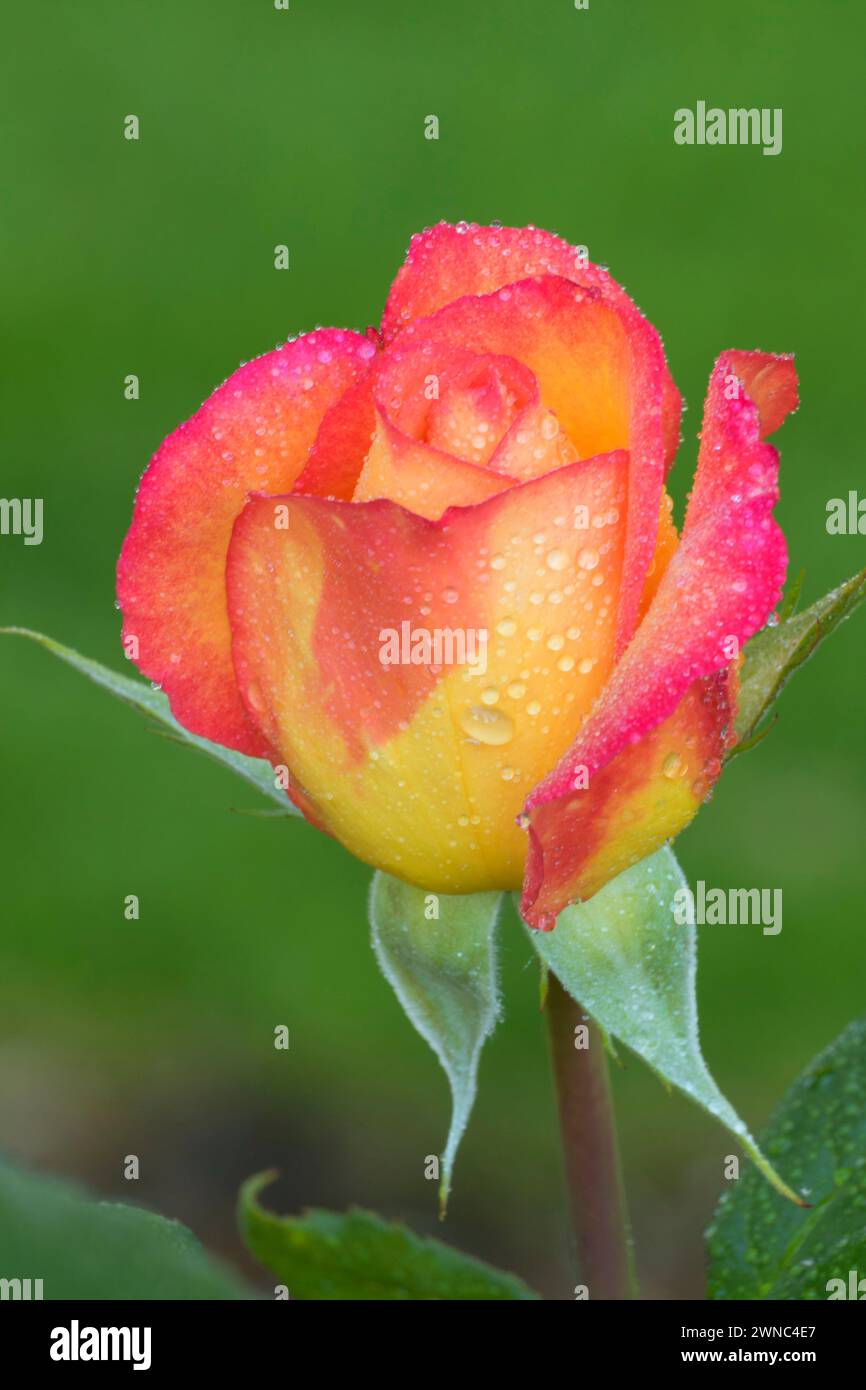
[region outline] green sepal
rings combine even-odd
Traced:
[[[498,1019],[499,1009],[495,959],[495,927],[503,894],[490,892],[467,895],[433,894],[409,885],[380,871],[373,878],[370,896],[370,918],[373,947],[382,970],[413,1026],[434,1050],[447,1075],[452,1095],[452,1117],[440,1165],[440,1213],[444,1216],[450,1190],[455,1156],[475,1099],[480,1051]]]
[[[542,933],[526,927],[537,953],[572,997],[587,1011],[601,1028],[642,1057],[668,1088],[675,1086],[719,1121],[734,1137],[772,1185],[795,1204],[801,1201],[761,1152],[743,1121],[720,1091],[707,1068],[699,1044],[696,993],[696,934],[692,893],[670,847],[666,847],[616,877],[588,901],[562,910],[553,931]]]
[[[737,714],[734,726],[738,741],[729,754],[729,759],[755,745],[767,730],[758,733],[759,726],[792,674],[812,656],[817,648],[854,610],[866,596],[866,568],[817,601],[801,613],[794,612],[802,580],[802,573],[793,583],[780,612],[779,621],[773,626],[764,627],[746,646],[741,670]]]

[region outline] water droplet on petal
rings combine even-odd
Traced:
[[[514,724],[510,716],[503,711],[495,708],[487,708],[482,705],[472,705],[463,710],[459,720],[461,728],[468,737],[487,746],[501,746],[510,742],[514,733]]]

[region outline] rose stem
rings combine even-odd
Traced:
[[[568,1198],[576,1241],[581,1282],[587,1286],[590,1299],[627,1300],[637,1296],[626,1207],[605,1051],[602,1034],[550,973],[546,1004],[552,1064],[556,1087]],[[575,1048],[575,1029],[579,1024],[589,1026],[589,1046],[583,1049]]]

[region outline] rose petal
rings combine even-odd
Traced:
[[[605,273],[592,266],[585,285],[553,274],[513,283],[490,294],[461,298],[425,318],[411,318],[386,354],[410,350],[413,344],[426,344],[432,361],[440,347],[513,356],[535,374],[544,406],[550,409],[580,458],[627,447],[631,453],[627,547],[617,626],[618,652],[622,652],[635,631],[646,575],[656,546],[658,515],[666,467],[678,438],[680,401],[667,370],[660,339],[625,294]],[[412,296],[412,276],[401,282],[412,308],[428,303],[429,295]],[[441,228],[443,246],[462,240],[453,229]],[[457,251],[454,247],[453,275],[444,275],[449,291],[461,282],[456,277]],[[515,270],[524,263],[517,255],[507,263]]]
[[[437,519],[450,506],[468,506],[486,499],[514,485],[507,477],[452,456],[428,444],[419,442],[403,434],[376,410],[377,423],[371,446],[356,487],[353,501],[360,502],[386,497],[422,517]]]
[[[619,577],[624,545],[628,457],[622,452],[575,463],[467,509],[454,508],[430,522],[389,501],[349,504],[304,497],[252,498],[235,527],[227,568],[235,666],[247,708],[332,833],[360,858],[434,891],[465,892],[520,884],[527,840],[514,823],[526,792],[568,747],[612,670]],[[403,621],[410,625],[406,640],[451,632],[458,647],[486,631],[486,671],[478,663],[450,664],[444,652],[438,671],[421,664],[383,665],[380,655],[389,630],[400,636]],[[274,529],[274,506],[283,502],[289,509],[288,529]]]
[[[498,445],[528,403],[538,401],[538,386],[530,370],[512,357],[480,354],[422,340],[383,354],[375,395],[381,412],[405,433],[477,466],[486,467]]]
[[[670,495],[664,490],[659,511],[656,545],[651,563],[646,575],[639,611],[639,622],[643,621],[664,575],[679,546],[679,535],[672,515],[673,501]]]
[[[727,669],[693,683],[670,716],[634,744],[628,743],[590,774],[590,763],[571,764],[571,792],[561,780],[558,797],[530,813],[530,848],[521,910],[528,924],[543,931],[554,928],[559,911],[571,901],[588,899],[626,868],[653,853],[693,818],[719,773],[725,749],[725,732],[733,717]],[[587,757],[591,757],[591,719],[581,739]]]
[[[430,315],[461,296],[489,294],[522,279],[542,275],[558,276],[598,292],[628,320],[632,337],[641,341],[648,379],[640,384],[646,408],[658,406],[665,465],[671,465],[679,443],[682,400],[666,364],[661,339],[619,284],[604,269],[587,260],[583,252],[559,237],[534,227],[520,228],[485,226],[465,222],[452,225],[443,222],[412,238],[405,263],[394,280],[383,317],[383,336],[389,342],[415,318]],[[631,537],[619,632],[619,650],[623,649],[635,628],[641,569],[647,566],[653,549],[637,519],[656,515],[651,494],[655,494],[655,440],[641,430],[639,463],[645,454],[651,461],[649,478],[642,480],[641,495],[633,494],[630,519]]]
[[[319,330],[243,366],[161,445],[141,481],[131,526],[118,563],[118,596],[124,617],[124,639],[137,638],[139,668],[166,691],[175,717],[193,732],[249,754],[266,756],[268,748],[246,715],[237,692],[230,650],[230,634],[225,595],[225,562],[232,526],[250,490],[288,491],[301,471],[325,410],[367,371],[373,346],[362,336],[343,330]]]
[[[685,520],[684,536],[710,513],[726,503],[763,495],[776,487],[778,464],[777,452],[770,446],[761,447],[758,441],[777,428],[798,403],[796,371],[792,355],[778,356],[763,353],[730,351],[721,354],[714,367],[705,404],[698,466]],[[755,400],[750,394],[749,381],[758,394]]]
[[[757,351],[731,350],[722,355],[720,376],[725,379],[732,373],[740,379],[747,395],[759,410],[761,438],[766,437],[780,427],[788,414],[796,410],[799,404],[797,375],[792,354],[775,355]]]
[[[438,354],[462,351],[477,354],[514,357],[536,377],[543,402],[552,409],[583,458],[629,444],[632,375],[635,353],[624,319],[595,291],[583,289],[564,279],[549,276],[525,280],[488,296],[472,296],[456,301],[429,318],[416,320],[404,330],[391,352],[408,356],[421,347],[434,364]]]
[[[325,413],[305,464],[292,489],[299,493],[351,501],[371,443],[376,423],[373,390],[377,364],[371,355],[370,371],[336,400]]]
[[[564,465],[578,460],[579,454],[566,433],[562,430],[555,413],[542,404],[539,397],[526,405],[502,439],[491,458],[490,467],[521,481],[529,481]]]
[[[527,800],[531,840],[522,907],[527,922],[549,927],[566,903],[591,896],[607,881],[687,825],[713,779],[706,768],[720,764],[718,746],[731,715],[724,686],[699,680],[730,664],[740,647],[765,621],[781,595],[787,559],[784,539],[771,514],[777,497],[778,455],[762,441],[759,409],[742,391],[732,400],[725,391],[732,361],[727,353],[718,360],[708,389],[697,474],[679,549],[670,562],[640,628],[572,749]],[[665,774],[665,760],[678,759],[675,778]],[[589,780],[586,790],[574,786],[580,775]]]

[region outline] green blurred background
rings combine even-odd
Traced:
[[[797,351],[804,407],[783,429],[783,521],[810,600],[864,564],[863,539],[826,535],[826,501],[862,484],[863,183],[862,10],[847,2],[603,3],[436,0],[295,0],[281,13],[267,0],[152,0],[145,6],[81,0],[73,7],[18,6],[6,16],[2,175],[2,496],[45,497],[45,543],[0,538],[0,621],[33,626],[121,668],[112,574],[138,477],[158,442],[243,360],[314,324],[375,324],[411,233],[441,218],[536,224],[562,233],[612,269],[663,332],[674,374],[690,405],[674,488],[682,500],[692,471],[703,390],[715,355],[726,347]],[[447,1085],[432,1054],[410,1028],[373,962],[364,918],[368,871],[306,825],[237,816],[256,796],[214,765],[151,734],[140,719],[38,649],[0,639],[2,746],[0,1000],[0,1150],[183,1219],[211,1246],[248,1270],[232,1218],[238,1181],[264,1165],[282,1169],[275,1206],[361,1204],[435,1231],[434,1185],[423,1180],[423,1155],[440,1150],[447,1121]],[[745,926],[701,930],[699,988],[704,1053],[724,1090],[756,1129],[800,1067],[864,1007],[863,932],[866,729],[862,715],[864,615],[839,633],[785,695],[779,725],[760,750],[738,761],[678,848],[691,882],[784,889],[784,931],[775,938]],[[550,1082],[530,949],[511,916],[503,925],[505,1018],[484,1054],[478,1105],[461,1157],[446,1238],[517,1271],[550,1297],[569,1298],[573,1283]],[[632,1059],[615,1082],[641,1276],[650,1297],[702,1296],[702,1229],[721,1187],[728,1137]],[[754,147],[680,148],[673,143],[673,110],[696,103],[784,108],[784,150],[774,159]],[[123,1181],[122,1157],[140,1155],[140,1182]],[[292,270],[274,271],[273,246],[288,243]],[[276,1023],[291,1027],[291,1051],[273,1050]],[[121,137],[126,114],[141,117],[139,143]],[[140,895],[141,921],[123,920],[126,894]],[[140,375],[141,400],[124,400],[126,374]],[[440,141],[423,139],[425,115],[440,117]]]

